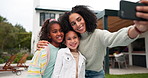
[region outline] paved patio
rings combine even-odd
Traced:
[[[124,74],[132,74],[137,73],[135,74],[142,73],[148,73],[148,69],[143,67],[135,66],[129,66],[126,68],[119,69],[117,68],[110,68],[110,74],[117,74],[115,75]]]
[[[13,71],[0,71],[0,78],[27,78],[27,70],[23,69],[25,68],[21,68],[19,69],[24,71],[21,71],[21,75],[19,76],[18,76],[14,73],[11,72]],[[28,65],[30,61],[26,61],[26,65]],[[2,67],[6,64],[0,64],[0,67]],[[16,64],[12,64],[12,66],[16,66]]]
[[[0,72],[0,78],[28,78],[26,77],[27,75],[27,71],[25,70],[21,72],[23,73],[19,76],[18,76],[10,71],[2,72]]]
[[[148,69],[143,67],[133,66],[128,66],[128,68],[124,68],[120,69],[116,68],[110,68],[110,74],[114,74],[118,75],[123,74],[128,74],[141,73],[148,73]],[[26,77],[27,75],[27,70],[22,71],[22,74],[19,76],[18,76],[10,71],[0,72],[0,78],[28,78]],[[5,64],[0,64],[0,66],[3,66]],[[29,62],[30,61],[27,61],[27,65]]]

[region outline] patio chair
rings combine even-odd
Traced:
[[[27,53],[22,56],[22,57],[18,62],[16,67],[23,67],[27,70],[28,67],[25,63],[27,58],[29,54]]]
[[[124,53],[123,55],[116,57],[115,56],[114,65],[115,68],[115,63],[117,63],[119,68],[119,69],[124,66],[127,68],[126,58],[125,57],[126,55]]]
[[[0,72],[3,71],[12,71],[12,73],[16,73],[16,75],[21,75],[21,70],[19,70],[15,68],[12,66],[11,65],[14,60],[16,57],[16,55],[12,55],[5,64],[0,70]]]

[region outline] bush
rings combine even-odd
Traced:
[[[2,57],[4,60],[4,62],[7,62],[10,57],[11,56],[2,56]]]
[[[22,57],[24,54],[25,53],[17,53],[16,57],[13,63],[18,63],[18,62]]]
[[[31,60],[33,56],[32,54],[28,56],[27,59],[27,60]]]
[[[0,64],[4,63],[4,59],[2,58],[0,58]]]
[[[17,57],[16,57],[13,63],[19,63],[17,62],[21,59]]]

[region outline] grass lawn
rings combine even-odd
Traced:
[[[144,74],[132,74],[120,75],[111,75],[107,74],[106,73],[105,78],[148,78],[148,73]]]

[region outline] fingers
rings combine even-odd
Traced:
[[[137,11],[148,12],[148,6],[137,6],[136,9]]]
[[[45,40],[41,40],[37,43],[45,43],[49,44],[49,42]]]
[[[148,13],[137,12],[136,15],[136,16],[141,18],[148,19]]]
[[[142,18],[147,19],[147,21],[134,21],[134,23],[141,29],[139,30],[146,31],[148,30],[148,6],[137,6],[136,9],[138,12],[136,12],[136,16]],[[141,0],[140,3],[144,3],[144,4],[148,5],[148,0]]]
[[[148,6],[137,6],[136,9],[138,12],[137,11],[136,16],[141,18],[148,19]],[[143,3],[148,5],[148,0],[141,0],[140,3]]]
[[[42,40],[37,43],[37,48],[43,48],[49,44],[49,42],[44,40]]]
[[[143,25],[147,26],[148,25],[148,21],[136,21],[135,19],[134,23],[137,25]]]
[[[40,50],[42,48],[37,48],[37,50]]]
[[[140,0],[139,2],[141,3],[148,4],[148,0]]]

